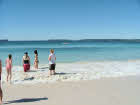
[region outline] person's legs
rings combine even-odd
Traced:
[[[52,74],[55,75],[55,64],[53,64],[52,67],[53,71],[52,69]]]
[[[55,75],[55,70],[52,70],[52,75]]]
[[[9,69],[7,69],[7,83],[9,79]]]
[[[36,61],[35,65],[35,69],[38,69],[38,63]]]
[[[24,63],[23,68],[25,73],[26,71],[26,67]]]
[[[52,74],[52,70],[49,70],[49,76],[53,75]]]
[[[52,71],[52,75],[54,75],[53,69]]]
[[[51,69],[52,65],[50,63],[49,65],[49,76],[53,75],[52,74],[52,70]]]
[[[50,66],[49,64],[49,75],[52,76],[50,75],[55,75],[55,64],[51,64]]]
[[[37,69],[38,69],[38,62],[36,60],[34,63],[34,68]]]
[[[30,71],[30,64],[27,64],[27,71]]]
[[[36,62],[34,62],[34,68],[37,69],[36,64]]]
[[[38,62],[36,65],[36,69],[38,69]]]
[[[10,78],[10,82],[11,84],[12,75],[11,68],[9,72]]]

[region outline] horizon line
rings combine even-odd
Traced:
[[[140,37],[139,39],[135,38],[132,39],[128,38],[122,38],[124,39],[120,38],[121,39],[117,38],[118,39],[114,38],[115,39],[111,38],[113,39],[53,39],[39,40],[12,40],[4,39],[0,39],[2,42],[2,40],[11,41],[78,41],[91,40],[140,40]]]

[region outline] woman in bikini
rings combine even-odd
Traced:
[[[34,66],[35,69],[38,69],[38,64],[39,62],[38,57],[38,53],[36,49],[34,52],[35,55]]]
[[[12,56],[13,55],[9,54],[7,59],[6,60],[6,64],[7,76],[7,81],[8,83],[9,79],[11,84],[12,72]]]
[[[26,72],[30,70],[30,57],[29,57],[27,52],[23,53],[25,54],[23,57],[22,61],[23,63],[24,72]]]

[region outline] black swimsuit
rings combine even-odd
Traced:
[[[24,64],[29,64],[29,60],[24,60]]]

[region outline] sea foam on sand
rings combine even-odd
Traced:
[[[131,76],[140,75],[140,60],[136,60],[132,61],[104,61],[88,62],[84,62],[66,63],[57,63],[56,68],[56,70],[57,74],[53,76],[48,77],[48,71],[49,69],[47,64],[45,65],[40,65],[39,69],[38,70],[34,70],[34,69],[32,66],[30,72],[25,73],[23,72],[23,68],[20,66],[14,66],[12,70],[13,71],[12,74],[13,75],[12,82],[14,84],[23,84],[27,83],[31,84],[38,83],[48,83],[58,81],[69,81],[86,80],[90,80],[103,78],[110,77],[116,77]],[[6,71],[4,66],[3,68],[2,79],[2,83],[6,83]]]

